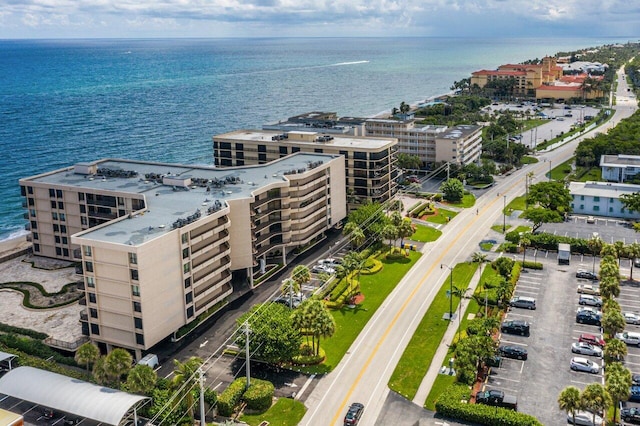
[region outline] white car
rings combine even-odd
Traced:
[[[582,294],[579,299],[579,304],[582,305],[588,305],[592,306],[601,307],[603,304],[602,299],[598,296]]]
[[[314,273],[325,273],[331,275],[335,273],[334,269],[328,266],[322,265],[314,265],[312,269],[313,274]]]
[[[602,349],[598,347],[585,342],[576,342],[572,344],[572,352],[577,354],[594,356],[598,357],[602,357]]]
[[[640,347],[640,333],[624,331],[624,332],[615,334],[615,338],[623,341],[628,345],[639,345]]]
[[[318,262],[319,265],[327,266],[328,267],[333,268],[337,265],[341,264],[342,260],[341,259],[333,258],[328,258],[324,259],[320,259]]]
[[[575,412],[575,423],[574,423],[572,414],[570,412],[567,416],[567,421],[569,424],[573,424],[581,426],[599,426],[603,424],[603,418],[596,414],[594,423],[594,414],[588,411],[580,410]]]
[[[600,366],[596,363],[586,358],[582,357],[573,357],[570,362],[570,368],[575,371],[582,371],[594,374],[600,373]]]
[[[627,324],[639,325],[640,323],[640,315],[635,313],[624,313],[624,317]]]

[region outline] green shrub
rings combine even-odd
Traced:
[[[245,390],[246,378],[242,377],[235,380],[219,395],[217,407],[218,407],[218,413],[222,416],[228,417],[232,415],[237,405],[240,401]]]
[[[82,370],[65,367],[58,364],[53,360],[46,360],[23,352],[14,348],[10,348],[0,342],[0,351],[6,352],[18,356],[18,362],[20,366],[29,366],[52,372],[90,382],[93,382],[93,378]]]
[[[539,262],[527,261],[525,261],[523,267],[529,269],[542,270],[543,268],[543,264]],[[522,265],[522,262],[519,263]]]
[[[40,341],[25,337],[18,336],[14,334],[5,334],[0,336],[0,342],[8,347],[13,348],[33,356],[44,359],[52,358],[54,360],[59,363],[71,366],[77,366],[77,364],[72,357],[65,357]]]
[[[506,242],[501,245],[501,249],[506,252],[511,253],[518,253],[519,251],[519,247],[517,244],[511,243]]]
[[[319,364],[324,361],[326,355],[325,351],[321,348],[319,348],[319,354],[316,356],[311,347],[303,343],[303,347],[307,347],[310,351],[305,352],[304,348],[301,348],[301,354],[296,356],[292,358],[292,363],[298,365],[315,365]]]
[[[437,202],[441,202],[443,198],[442,195],[443,194],[434,194],[432,198],[433,200]]]
[[[46,339],[49,335],[34,330],[26,329],[5,324],[0,323],[0,332],[18,334],[23,336],[27,336],[38,340],[42,340]]]
[[[252,379],[249,387],[241,398],[246,402],[248,409],[259,411],[264,411],[271,407],[274,394],[274,386],[271,382],[257,379]]]
[[[543,426],[534,416],[502,408],[489,406],[478,404],[470,404],[462,401],[468,401],[470,397],[470,389],[467,385],[453,384],[442,393],[436,402],[436,410],[440,415],[454,419],[470,422],[477,424],[495,426]]]

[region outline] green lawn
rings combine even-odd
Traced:
[[[492,248],[494,244],[492,243],[484,242],[486,243],[481,243],[480,246],[483,251],[490,251]]]
[[[409,257],[394,261],[390,261],[383,257],[379,259],[383,264],[383,270],[373,275],[360,275],[361,291],[365,297],[363,303],[352,309],[346,306],[339,310],[332,310],[331,313],[336,322],[336,332],[330,339],[321,339],[321,345],[326,354],[325,362],[320,365],[297,369],[309,373],[327,373],[335,368],[371,317],[402,278],[420,257],[422,253],[410,251]]]
[[[456,375],[450,375],[438,374],[436,379],[425,402],[424,407],[429,410],[435,411],[435,404],[439,396],[452,384],[456,382]],[[449,350],[447,357],[447,360],[453,356],[453,351]]]
[[[521,159],[521,163],[524,164],[534,164],[539,162],[539,160],[537,158],[529,156],[523,156]]]
[[[502,233],[503,231],[503,226],[501,225],[494,225],[490,228],[493,230],[497,232]],[[509,230],[511,227],[510,225],[506,225],[505,228],[506,232],[509,232]]]
[[[537,118],[533,119],[527,120],[520,122],[523,126],[523,128],[522,133],[535,127],[539,126],[548,122],[548,120],[538,119],[540,118]]]
[[[587,171],[585,173],[584,168],[580,167],[575,171],[578,176],[583,175],[577,180],[582,182],[593,181],[602,181],[601,172],[601,167],[592,167]]]
[[[436,240],[442,235],[441,231],[432,227],[424,225],[416,225],[416,230],[414,233],[409,239],[414,241],[423,242],[431,242]]]
[[[241,420],[252,426],[257,426],[263,421],[268,421],[270,425],[287,426],[295,426],[300,422],[306,412],[306,408],[303,403],[287,398],[279,398],[277,402],[268,409],[265,413],[259,414],[243,414],[240,419]]]
[[[453,219],[458,213],[456,212],[441,208],[439,208],[437,214],[429,216],[427,216],[426,221],[441,224],[445,224],[449,222],[449,220]]]
[[[446,295],[450,285],[450,277],[446,277],[438,293],[422,319],[403,354],[389,382],[389,387],[411,401],[414,397],[423,378],[428,370],[434,355],[447,329],[449,322],[442,319],[443,314],[449,311],[449,300]],[[455,266],[453,273],[453,285],[459,288],[467,288],[478,265],[477,263],[462,263]],[[459,299],[453,298],[453,308],[457,309]]]
[[[526,208],[526,197],[524,196],[520,196],[515,198],[506,206],[506,209],[507,213],[517,210],[524,211]]]
[[[514,231],[514,232],[521,233],[526,233],[531,232],[531,230],[532,228],[528,226],[518,226]]]
[[[472,194],[468,193],[463,196],[463,198],[461,201],[456,203],[446,202],[445,203],[450,205],[453,206],[461,208],[467,208],[472,207],[475,203],[475,196]]]
[[[574,160],[573,156],[572,158],[561,164],[557,166],[551,170],[551,179],[558,181],[565,180],[572,172],[572,168],[571,166]]]

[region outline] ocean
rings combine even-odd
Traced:
[[[557,38],[551,39],[512,38],[508,39],[428,38],[258,38],[254,39],[108,39],[74,40],[0,40],[0,185],[0,241],[25,234],[18,179],[87,161],[108,157],[184,163],[212,164],[212,135],[244,128],[260,128],[263,124],[310,111],[334,111],[340,116],[372,116],[405,102],[412,103],[450,92],[452,83],[479,69],[495,69],[499,64],[518,62],[581,48],[628,41],[624,39]]]

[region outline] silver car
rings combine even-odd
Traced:
[[[583,357],[572,357],[570,364],[570,368],[574,371],[582,371],[594,374],[600,373],[600,366],[596,363],[590,360]]]
[[[580,410],[575,412],[575,424],[573,421],[573,417],[570,412],[567,416],[567,421],[569,424],[573,424],[581,426],[598,426],[602,425],[603,421],[602,417],[596,414],[594,423],[594,414],[588,411]]]
[[[624,313],[624,317],[627,324],[639,325],[640,323],[640,315],[635,313],[633,313],[627,312],[629,313]]]
[[[572,344],[572,352],[577,354],[593,356],[602,357],[602,349],[596,346],[583,342],[576,342]]]

